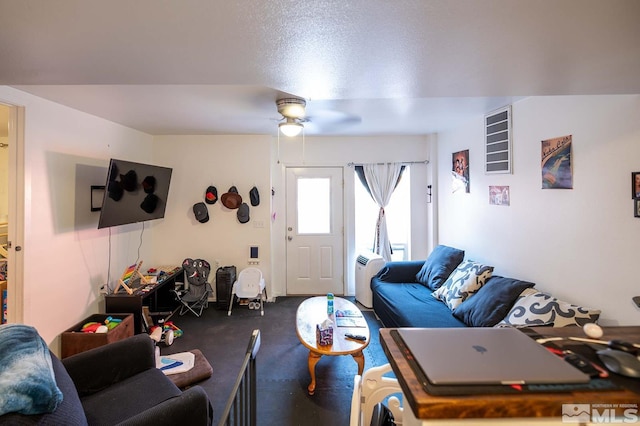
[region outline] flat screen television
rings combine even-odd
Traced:
[[[115,159],[111,159],[109,165],[103,200],[97,229],[164,218],[171,179],[172,169],[165,167]]]

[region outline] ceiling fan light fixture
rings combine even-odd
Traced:
[[[287,118],[285,122],[278,125],[279,129],[285,136],[290,137],[294,137],[300,134],[303,129],[303,125],[293,119]]]
[[[306,113],[305,109],[306,105],[306,100],[299,98],[283,98],[276,101],[277,108],[279,113],[288,118],[303,118]]]

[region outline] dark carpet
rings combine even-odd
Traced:
[[[219,420],[242,363],[252,330],[260,329],[262,342],[256,359],[257,371],[257,425],[348,425],[354,377],[357,373],[357,365],[351,356],[323,357],[316,366],[316,390],[313,396],[308,395],[307,390],[310,380],[307,361],[308,351],[298,340],[295,329],[296,309],[306,297],[278,297],[276,302],[265,303],[264,316],[260,316],[259,310],[251,310],[244,306],[234,306],[232,316],[228,317],[226,310],[218,310],[215,303],[211,303],[200,319],[189,313],[182,316],[175,316],[170,319],[185,333],[169,347],[160,347],[163,355],[199,348],[213,367],[213,377],[199,383],[208,394],[214,409],[214,425]],[[365,350],[365,370],[388,362],[379,342],[379,329],[381,325],[371,310],[362,309],[371,331],[371,342]]]

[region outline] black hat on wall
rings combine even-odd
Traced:
[[[214,186],[209,186],[206,191],[205,196],[205,202],[208,204],[215,204],[218,200],[218,195],[217,188]]]
[[[255,186],[250,190],[250,201],[252,206],[258,206],[260,203],[260,198],[258,190]]]
[[[237,217],[240,223],[246,223],[250,220],[249,211],[249,207],[246,203],[242,203],[238,209],[237,213]]]
[[[193,211],[196,219],[201,223],[205,223],[209,221],[208,209],[207,208],[206,204],[202,202],[199,202],[193,205]]]

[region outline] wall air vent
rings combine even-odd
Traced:
[[[489,174],[508,173],[512,173],[511,160],[512,141],[511,116],[511,106],[507,106],[491,113],[485,116],[485,173]]]

